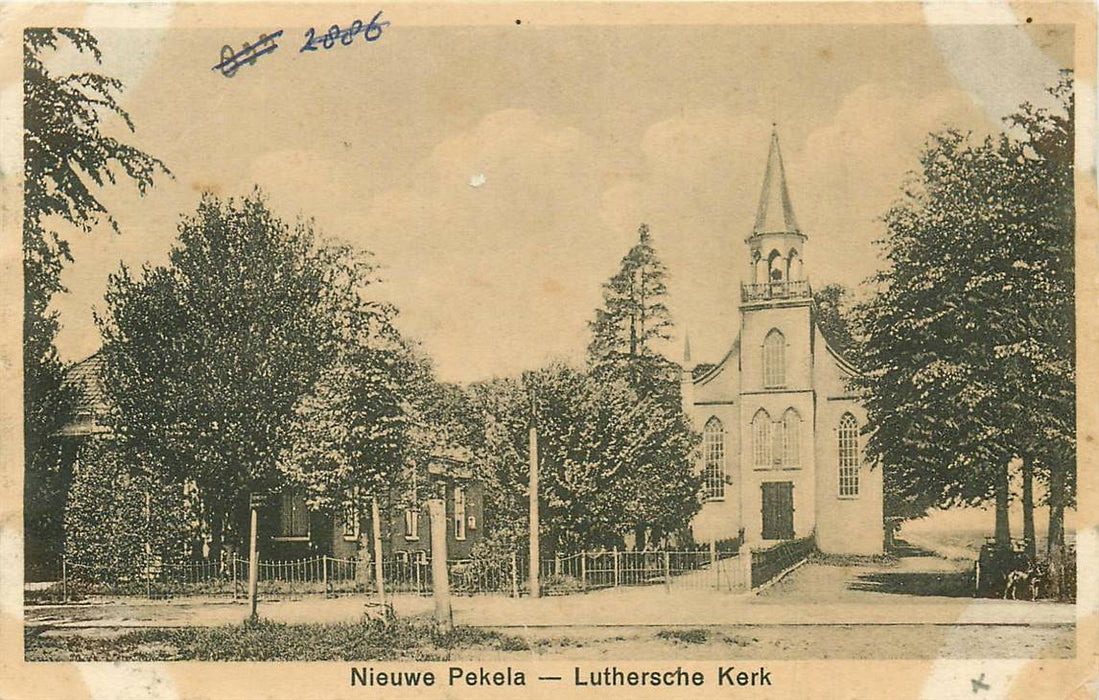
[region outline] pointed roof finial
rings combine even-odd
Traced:
[[[689,330],[685,330],[685,337],[683,357],[683,365],[685,368],[690,365],[691,359],[691,352],[689,334]]]
[[[773,123],[770,145],[763,182],[763,186],[752,234],[782,232],[800,232],[794,214],[788,191],[777,131],[777,123]]]

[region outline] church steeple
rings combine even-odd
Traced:
[[[746,240],[749,248],[749,267],[748,282],[742,286],[742,302],[749,303],[810,297],[810,293],[804,269],[803,248],[806,238],[796,221],[786,180],[786,175],[778,138],[777,126],[773,125],[758,207],[752,232]]]
[[[795,233],[800,231],[795,218],[788,190],[777,130],[777,125],[773,124],[770,145],[759,203],[753,231],[753,236],[768,233]]]

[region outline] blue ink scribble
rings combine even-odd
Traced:
[[[269,35],[263,33],[256,42],[252,44],[245,43],[241,51],[234,51],[233,47],[226,45],[221,50],[222,61],[211,69],[219,71],[227,78],[232,78],[243,65],[253,65],[259,57],[275,51],[279,45],[274,41],[284,33],[282,29]]]
[[[328,50],[334,47],[338,43],[345,46],[351,45],[357,35],[362,34],[366,42],[374,42],[380,38],[384,27],[389,26],[390,21],[379,21],[383,11],[378,11],[369,23],[364,23],[359,19],[354,20],[348,28],[341,29],[338,24],[332,25],[327,32],[318,37],[315,28],[309,28],[305,33],[306,40],[298,52],[317,51],[319,47]]]

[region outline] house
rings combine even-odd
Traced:
[[[742,284],[738,333],[722,360],[694,375],[690,362],[690,341],[686,341],[681,381],[683,408],[703,437],[698,469],[704,479],[704,504],[690,526],[695,541],[718,541],[737,537],[743,531],[744,543],[758,545],[815,534],[818,547],[824,552],[870,554],[883,551],[883,471],[868,464],[863,453],[866,412],[845,381],[857,371],[832,347],[817,323],[805,251],[807,239],[794,216],[776,131],[772,135],[755,224],[745,240],[749,281]]]
[[[446,506],[448,559],[468,559],[473,546],[484,534],[483,487],[473,475],[467,454],[460,450],[449,450],[429,458],[426,468],[417,471],[425,474],[428,482],[424,488],[417,488],[414,478],[407,492],[394,489],[380,499],[382,513],[379,519],[383,556],[405,558],[428,556],[431,550],[430,526],[425,501],[428,494],[442,498]],[[260,510],[258,548],[264,560],[290,560],[323,555],[345,558],[358,558],[362,553],[375,554],[370,498],[362,498],[357,508],[335,517],[309,508],[304,493],[290,487],[270,495]],[[74,459],[85,441],[113,439],[103,419],[109,409],[103,383],[103,355],[97,353],[69,367],[65,382],[74,392],[76,403],[74,418],[57,433]],[[196,514],[192,521],[194,536],[190,551],[192,556],[211,556],[208,536]],[[236,550],[243,555],[247,547],[247,532],[237,535]]]
[[[467,458],[457,450],[431,457],[426,468],[428,485],[419,490],[414,480],[407,491],[393,489],[381,499],[380,536],[383,557],[405,559],[429,557],[432,549],[429,517],[426,505],[426,496],[442,498],[446,508],[447,559],[469,559],[473,545],[484,535],[483,486],[474,477]],[[364,553],[373,558],[375,551],[370,498],[362,497],[358,508],[349,508],[340,518],[309,510],[303,493],[288,488],[270,500],[260,517],[274,526],[263,528],[266,534],[258,544],[262,558],[289,560],[324,554],[345,559],[361,558]]]

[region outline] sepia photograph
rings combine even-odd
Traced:
[[[22,42],[21,95],[5,161],[7,268],[22,294],[9,300],[12,427],[5,467],[21,553],[5,552],[6,587],[21,589],[21,662],[39,672],[69,662],[342,662],[323,681],[360,697],[459,690],[692,694],[767,691],[817,696],[784,662],[1026,660],[1073,663],[1096,631],[1076,605],[1096,538],[1079,444],[1096,432],[1077,362],[1094,344],[1094,295],[1094,8],[998,4],[971,22],[938,3],[852,10],[689,3],[297,5],[181,6],[148,3],[8,17],[4,43]],[[968,665],[931,697],[1017,697],[1025,685],[991,666]],[[265,685],[269,664],[231,697],[287,697]],[[166,691],[150,685],[141,697],[227,697],[214,688]],[[882,697],[833,687],[818,696]],[[1071,692],[1096,693],[1094,674]]]

